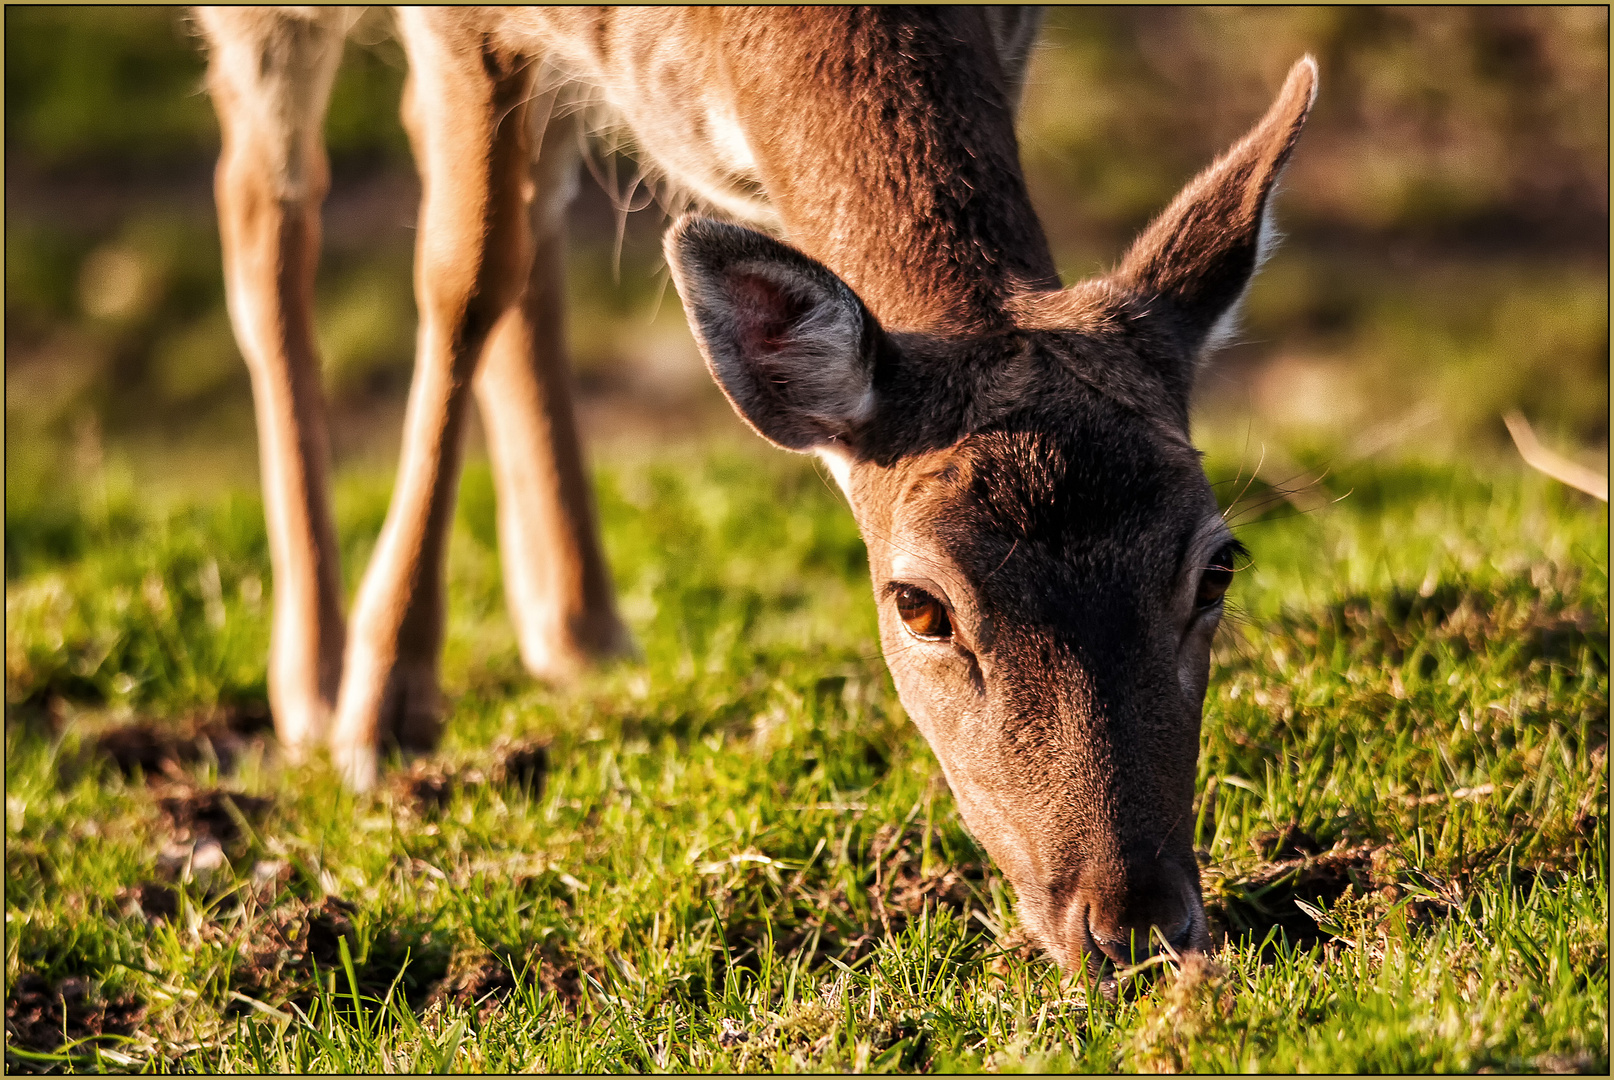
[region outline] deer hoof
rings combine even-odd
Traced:
[[[443,702],[434,670],[427,666],[411,669],[396,667],[388,674],[366,682],[356,678],[357,665],[350,665],[349,680],[343,687],[343,702],[327,743],[332,759],[347,785],[356,792],[370,789],[377,781],[382,750],[391,746],[408,753],[434,749],[441,729]]]
[[[333,743],[330,749],[332,761],[344,783],[350,790],[361,793],[373,789],[378,779],[378,748],[373,745],[345,745]]]
[[[637,660],[641,653],[626,627],[613,618],[607,623],[570,628],[566,631],[532,636],[520,642],[523,665],[534,678],[551,686],[563,687],[574,684],[588,672],[620,660]]]

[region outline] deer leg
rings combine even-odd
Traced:
[[[396,19],[412,67],[404,112],[424,184],[416,253],[416,290],[419,319],[416,367],[406,412],[398,475],[386,520],[355,600],[337,712],[330,739],[331,754],[351,786],[362,789],[373,785],[383,742],[408,750],[427,749],[437,741],[442,705],[437,679],[445,622],[444,572],[449,530],[456,501],[468,388],[490,333],[519,299],[531,256],[527,217],[529,140],[526,114],[533,73],[524,57],[501,51],[447,9],[403,8]]]
[[[223,143],[215,183],[228,305],[236,340],[250,372],[259,438],[262,483],[273,584],[273,614],[267,688],[279,740],[294,757],[323,740],[339,687],[344,639],[339,557],[328,492],[329,448],[320,367],[312,330],[313,285],[320,244],[320,208],[329,183],[321,128],[351,15],[340,9],[306,9],[303,15],[266,9],[200,8],[196,17],[210,44],[208,85],[220,122]]]
[[[632,641],[617,615],[610,575],[600,547],[596,512],[573,409],[571,375],[565,347],[564,296],[565,213],[576,191],[578,160],[573,122],[555,117],[552,94],[532,105],[543,134],[531,165],[533,258],[524,293],[494,328],[473,385],[485,425],[497,496],[498,534],[505,592],[524,664],[533,675],[550,682],[567,682],[595,660],[632,652]]]

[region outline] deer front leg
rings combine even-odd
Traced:
[[[273,615],[267,689],[279,740],[294,757],[323,740],[339,688],[344,641],[339,557],[328,492],[329,448],[319,362],[312,331],[313,284],[320,245],[320,208],[329,183],[321,127],[352,14],[342,9],[300,9],[298,14],[273,9],[199,8],[196,18],[209,43],[208,87],[220,121],[223,144],[215,181],[228,307],[237,343],[250,371],[259,439],[262,483],[273,585]]]
[[[526,181],[529,144],[526,128],[532,69],[522,57],[500,51],[450,9],[403,8],[397,22],[412,66],[404,113],[424,185],[416,252],[416,289],[419,318],[416,367],[405,418],[398,476],[386,521],[355,601],[337,714],[330,741],[331,754],[350,786],[363,790],[374,783],[383,742],[408,750],[430,748],[438,737],[442,707],[438,678],[445,619],[444,575],[448,536],[456,499],[467,395],[472,376],[489,335],[519,296],[530,260]]]
[[[534,199],[532,211],[533,258],[523,297],[507,311],[491,336],[474,384],[485,426],[497,495],[498,535],[506,599],[525,666],[536,677],[552,682],[567,682],[596,660],[632,652],[632,642],[616,611],[611,578],[600,548],[596,512],[573,410],[571,376],[565,345],[564,296],[565,213],[576,190],[578,160],[573,122],[555,117],[555,101],[550,97],[533,103],[543,135],[531,166]]]

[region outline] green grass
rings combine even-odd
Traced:
[[[1023,946],[1005,884],[964,830],[931,753],[903,715],[880,657],[863,549],[849,514],[808,463],[759,450],[605,468],[599,486],[609,557],[644,658],[556,694],[525,679],[503,610],[486,469],[467,475],[451,558],[452,606],[444,677],[455,705],[442,751],[360,798],[341,792],[326,764],[289,767],[253,732],[225,732],[216,717],[261,710],[270,584],[259,504],[247,493],[158,510],[127,488],[7,474],[6,1053],[10,1069],[369,1070],[1077,1070],[1444,1071],[1608,1068],[1607,510],[1539,478],[1420,463],[1352,466],[1328,481],[1350,497],[1310,515],[1246,490],[1231,514],[1256,560],[1232,593],[1238,612],[1220,634],[1206,714],[1197,835],[1212,912],[1229,936],[1210,964],[1140,973],[1114,1001],[1066,978]],[[96,749],[111,732],[189,730],[211,722],[212,738],[184,763],[126,775]],[[339,484],[338,515],[350,588],[385,513],[386,480],[350,475]],[[541,790],[516,777],[509,748],[550,739]],[[1244,489],[1236,459],[1211,459],[1229,502]]]

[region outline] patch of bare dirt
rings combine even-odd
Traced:
[[[1269,859],[1252,869],[1224,877],[1206,873],[1205,902],[1213,943],[1235,936],[1260,940],[1276,927],[1296,946],[1306,947],[1332,937],[1302,905],[1323,910],[1348,895],[1357,897],[1359,903],[1383,911],[1407,896],[1402,886],[1403,866],[1389,845],[1342,844],[1318,853],[1314,839],[1292,826],[1255,838]],[[1403,905],[1406,917],[1420,921],[1447,913],[1448,903],[1419,897]]]
[[[172,885],[160,882],[144,882],[122,891],[119,895],[125,914],[140,915],[153,924],[172,920],[177,916],[179,908],[179,891]]]
[[[276,910],[273,923],[278,941],[282,947],[275,950],[276,957],[293,964],[302,964],[311,959],[324,967],[340,962],[339,940],[344,937],[354,938],[354,929],[351,917],[357,910],[356,906],[339,898],[327,896],[318,903],[295,903]]]
[[[429,996],[427,1003],[452,1002],[476,1014],[480,1022],[484,1022],[502,1006],[504,1000],[515,987],[514,978],[503,960],[491,956],[474,966],[457,972],[453,972],[438,983]]]
[[[64,779],[72,779],[83,767],[99,760],[108,760],[125,776],[143,775],[149,780],[182,777],[186,768],[210,759],[215,760],[221,773],[228,773],[247,752],[265,747],[273,732],[273,721],[267,707],[258,702],[225,707],[172,722],[146,718],[102,730],[90,743],[87,754],[79,760],[63,760]]]
[[[598,975],[598,969],[559,938],[549,937],[536,946],[468,950],[456,955],[448,974],[431,988],[426,1000],[427,1004],[452,1002],[474,1012],[483,1023],[497,1010],[517,987],[517,978],[533,979],[543,992],[552,994],[565,1011],[575,1014],[582,1002],[584,988],[589,974]]]
[[[919,868],[907,865],[900,866],[889,878],[886,904],[889,910],[906,917],[917,916],[927,906],[948,908],[961,918],[967,917],[976,890],[986,879],[989,870],[985,865],[969,863],[938,870],[933,868],[928,875],[922,874]]]
[[[535,980],[543,989],[554,991],[563,1006],[574,1012],[581,998],[586,962],[553,938],[538,946],[455,949],[436,924],[391,923],[373,913],[366,944],[361,942],[354,923],[358,908],[342,899],[327,896],[316,902],[286,900],[243,927],[231,987],[242,996],[233,1000],[228,1011],[238,1014],[252,1008],[251,1000],[277,1007],[288,1002],[304,1007],[315,995],[316,973],[342,969],[340,942],[346,937],[359,993],[367,1009],[378,1008],[395,990],[417,1011],[452,1000],[486,1021],[517,986],[517,978]],[[346,991],[346,976],[338,974],[338,985]],[[338,1007],[351,1007],[344,996]]]
[[[178,841],[196,841],[208,836],[228,847],[236,844],[265,817],[274,804],[273,797],[254,796],[218,788],[198,788],[185,783],[176,783],[163,788],[157,800],[166,825]]]
[[[1292,823],[1279,829],[1260,832],[1251,839],[1260,856],[1269,860],[1301,860],[1318,855],[1324,850],[1322,845],[1310,834]]]
[[[540,796],[549,767],[549,745],[546,740],[498,741],[493,745],[493,762],[489,775],[490,782],[496,785],[527,790],[535,797]]]
[[[776,954],[789,957],[810,950],[815,961],[828,956],[850,964],[872,952],[882,938],[902,933],[925,909],[950,911],[959,921],[970,922],[972,910],[991,909],[986,900],[995,871],[983,862],[946,863],[933,849],[929,867],[924,864],[924,827],[914,824],[901,831],[889,824],[874,834],[869,854],[875,865],[874,879],[853,896],[840,881],[814,886],[802,881],[785,879],[785,893],[792,898],[794,911],[765,915],[745,901],[735,910],[735,895],[727,884],[718,886],[711,899],[724,916],[724,939],[729,951],[718,959],[718,977],[727,962],[753,970],[758,962],[758,951],[772,924]]]
[[[582,1001],[584,988],[589,974],[598,974],[597,969],[585,959],[560,943],[547,941],[535,951],[536,971],[540,987],[546,992],[554,994],[559,1002],[569,1011],[575,1012]]]
[[[1262,936],[1273,927],[1281,928],[1293,943],[1310,944],[1322,933],[1311,918],[1293,902],[1297,899],[1316,905],[1331,903],[1353,885],[1365,891],[1372,888],[1372,865],[1375,848],[1370,845],[1336,848],[1320,855],[1285,852],[1283,842],[1270,838],[1266,845],[1275,857],[1248,871],[1206,884],[1206,904],[1213,940],[1227,936]]]
[[[388,784],[394,803],[405,810],[429,816],[439,813],[448,805],[460,784],[460,778],[455,772],[431,762],[416,760],[408,769],[393,775]]]
[[[967,920],[972,905],[981,906],[991,868],[983,863],[946,864],[933,853],[930,867],[925,866],[923,829],[915,824],[901,833],[889,824],[876,833],[871,849],[876,865],[876,878],[870,897],[883,930],[888,933],[898,933],[927,906],[949,909],[961,920]]]
[[[396,806],[427,816],[441,813],[459,791],[485,785],[526,791],[535,798],[541,795],[548,768],[548,745],[546,741],[500,739],[490,746],[481,759],[461,764],[454,764],[418,758],[407,769],[395,774],[389,782],[389,790]]]
[[[253,929],[241,947],[239,960],[232,976],[232,985],[254,999],[272,1003],[276,999],[304,997],[316,965],[326,971],[340,964],[340,939],[348,937],[350,954],[357,949],[352,917],[357,908],[347,901],[328,896],[317,902],[294,900],[271,910]],[[231,1011],[241,1011],[245,1004],[233,1001]]]
[[[136,1031],[146,1015],[146,1005],[132,994],[107,998],[88,980],[72,977],[53,983],[35,972],[24,972],[18,976],[6,1004],[5,1032],[8,1047],[43,1053],[53,1053],[78,1040],[108,1035],[129,1036]],[[8,1069],[32,1067],[26,1060],[12,1059],[7,1062]]]
[[[157,876],[165,882],[195,881],[207,889],[230,878],[225,872],[233,857],[239,858],[247,846],[247,841],[273,806],[274,799],[215,788],[198,788],[183,780],[160,786],[157,800],[169,838],[157,853]]]

